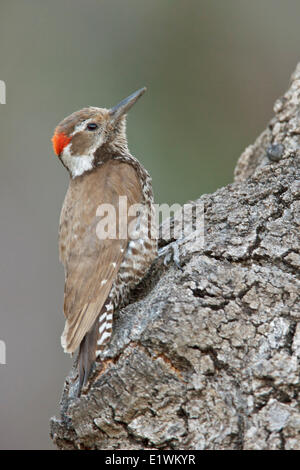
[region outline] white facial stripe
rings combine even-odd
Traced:
[[[80,122],[75,126],[74,130],[70,136],[72,137],[74,135],[78,132],[85,130],[88,123],[93,122],[94,122],[96,116],[93,116],[93,117],[83,120],[85,121]],[[89,109],[95,111],[97,114],[100,110],[100,108],[90,106]]]
[[[73,178],[82,174],[87,171],[91,170],[93,167],[93,161],[94,157],[93,154],[89,155],[85,155],[77,156],[71,155],[70,151],[71,143],[69,143],[64,149],[62,154],[62,158],[63,162],[70,172]]]
[[[72,155],[71,152],[72,141],[65,147],[62,153],[61,157],[64,164],[69,170],[73,178],[93,169],[94,153],[104,142],[104,137],[103,132],[98,128],[94,135],[93,144],[90,148],[86,150],[88,154],[78,155]],[[96,117],[92,117],[81,122],[76,126],[74,130],[70,135],[71,139],[77,133],[85,130],[88,123],[94,121]],[[92,108],[96,111],[100,108]]]
[[[83,121],[76,125],[74,130],[70,136],[72,137],[73,136],[77,133],[82,131],[85,130],[88,123],[93,122],[95,121],[95,117],[94,117],[87,119]]]
[[[70,136],[72,137],[73,136],[77,133],[84,130],[85,129],[87,124],[92,120],[90,119],[88,120],[84,120],[84,121],[80,123],[75,126],[74,130],[71,134]]]

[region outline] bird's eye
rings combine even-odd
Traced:
[[[88,130],[93,131],[97,129],[98,127],[99,126],[95,123],[88,123],[86,127]]]

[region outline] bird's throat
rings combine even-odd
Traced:
[[[80,176],[86,172],[92,170],[94,165],[93,166],[94,160],[94,155],[81,155],[77,156],[71,155],[68,151],[66,152],[64,151],[61,157],[63,163],[69,171],[72,178]]]

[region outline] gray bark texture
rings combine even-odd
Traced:
[[[235,172],[235,182],[192,203],[194,207],[204,205],[204,244],[199,243],[199,232],[193,229],[193,220],[190,220],[190,233],[176,242],[183,270],[178,269],[172,261],[167,267],[160,255],[146,279],[133,295],[131,303],[119,312],[115,320],[113,337],[102,364],[96,364],[88,389],[76,399],[77,375],[75,366],[66,380],[61,401],[61,417],[51,419],[51,437],[59,449],[300,449],[299,366],[300,361],[299,242],[300,204],[299,160],[300,152],[300,63],[292,76],[290,88],[275,104],[273,118],[264,132],[240,157]],[[167,255],[175,245],[174,238],[159,241]],[[161,237],[167,226],[165,222],[161,228]],[[170,222],[176,226],[178,214]]]

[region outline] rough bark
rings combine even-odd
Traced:
[[[134,294],[131,304],[120,311],[115,322],[114,333],[103,364],[96,367],[89,389],[80,398],[76,398],[77,375],[75,367],[66,380],[61,403],[61,417],[51,419],[51,437],[60,449],[300,449],[299,373],[300,349],[299,255],[300,191],[299,175],[300,135],[300,63],[293,75],[289,90],[274,106],[275,115],[268,127],[251,147],[246,149],[237,163],[234,183],[194,202],[194,206],[204,204],[205,216],[205,236],[203,248],[199,243],[198,232],[191,229],[190,234],[177,242],[183,269],[179,270],[173,263],[166,267],[160,256],[145,281]],[[161,243],[166,251],[171,250],[173,242],[172,238]]]

